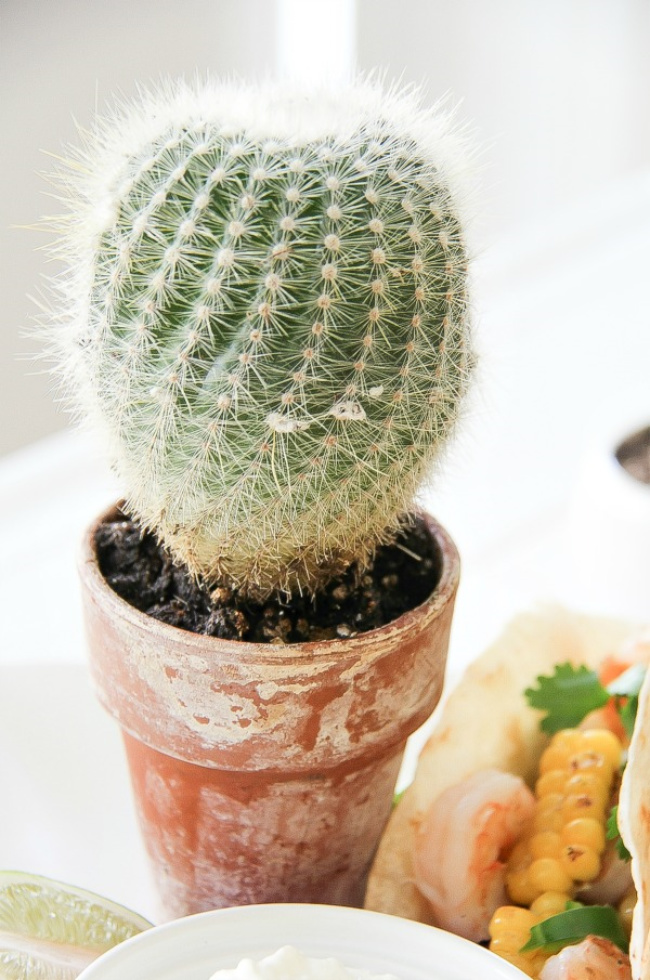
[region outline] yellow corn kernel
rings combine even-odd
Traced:
[[[504,933],[497,936],[490,940],[489,947],[491,951],[496,953],[501,956],[518,953],[527,940],[526,936],[519,932],[514,932],[510,933]]]
[[[545,919],[561,912],[565,911],[567,902],[571,901],[571,896],[567,893],[555,891],[545,891],[531,905],[530,910],[541,920]]]
[[[530,906],[532,903],[544,889],[535,887],[531,884],[528,872],[528,867],[506,874],[506,890],[511,901],[523,906]]]
[[[552,831],[541,831],[532,836],[528,843],[528,848],[530,856],[532,860],[543,857],[559,857],[560,852],[563,842],[560,834]]]
[[[614,770],[614,768],[606,757],[599,752],[587,748],[586,750],[577,752],[571,755],[568,760],[568,768],[572,773],[586,771],[602,774],[603,781],[606,785],[611,782]]]
[[[565,824],[561,832],[561,840],[563,845],[579,845],[589,847],[598,854],[602,854],[606,845],[606,839],[605,828],[602,822],[590,817],[573,819]]]
[[[507,867],[509,872],[513,872],[519,870],[527,868],[531,862],[530,839],[524,838],[515,845],[510,852],[507,859]]]
[[[604,822],[605,816],[605,805],[597,798],[588,793],[578,794],[572,794],[567,795],[562,808],[563,824],[570,822],[577,819],[588,818],[594,819],[597,821]]]
[[[566,821],[566,818],[563,813],[563,809],[559,810],[549,810],[537,811],[533,817],[532,828],[532,835],[542,832],[551,832],[560,833],[563,826]]]
[[[568,776],[567,769],[550,769],[541,775],[538,779],[535,786],[535,796],[540,799],[551,793],[563,793]]]
[[[536,813],[561,810],[566,794],[554,792],[556,793],[549,793],[537,801],[536,808]]]
[[[532,961],[533,971],[534,969],[533,977],[538,978],[546,962],[552,954],[539,950],[538,950],[533,953]]]
[[[612,771],[618,770],[621,764],[622,754],[622,749],[621,742],[613,732],[607,729],[587,729],[582,732],[582,747],[580,751],[586,751],[598,753],[604,757],[611,767]]]
[[[593,881],[598,875],[600,871],[600,856],[592,849],[582,845],[572,844],[564,847],[561,853],[560,859],[565,872],[575,881]]]
[[[537,922],[535,915],[529,909],[523,908],[513,905],[505,905],[497,908],[491,919],[489,927],[489,935],[494,938],[495,930],[501,930],[505,925],[509,928],[515,925],[524,930],[530,930]]]
[[[572,755],[568,748],[560,744],[551,744],[545,750],[540,758],[539,767],[539,773],[542,775],[553,770],[558,770],[567,769],[569,765],[569,761]]]
[[[580,729],[574,728],[563,729],[557,732],[552,736],[550,744],[554,747],[563,747],[569,754],[577,751],[581,743],[581,738],[582,734]]]
[[[511,905],[505,905],[496,909],[490,921],[488,929],[490,937],[493,939],[506,933],[510,934],[517,931],[523,938],[522,946],[528,940],[530,930],[538,921],[537,917],[529,909]]]
[[[628,937],[630,936],[632,928],[632,920],[634,909],[637,903],[637,892],[633,885],[626,893],[618,904],[618,910],[623,927]]]
[[[569,892],[573,885],[573,879],[566,871],[560,859],[545,857],[532,862],[527,872],[530,885],[536,892],[535,898],[545,891]]]
[[[609,800],[610,787],[608,782],[604,783],[602,779],[598,774],[587,771],[583,771],[575,773],[568,778],[565,787],[565,791],[566,795],[581,795],[585,794],[590,795],[595,798],[605,807]]]
[[[538,949],[532,955],[531,963],[533,971],[532,975],[534,978],[538,978],[546,962],[552,954],[547,953]]]
[[[499,955],[508,962],[519,969],[528,977],[535,978],[539,976],[539,967],[536,959],[525,954],[517,953],[501,953],[500,951]],[[489,948],[494,952],[497,950],[492,950],[492,943]]]

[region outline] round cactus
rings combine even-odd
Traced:
[[[466,249],[451,181],[456,144],[445,117],[419,110],[412,97],[386,94],[374,85],[360,85],[335,97],[302,97],[254,86],[243,90],[209,84],[181,85],[150,96],[95,129],[70,180],[72,208],[64,242],[70,272],[63,285],[69,324],[59,334],[81,409],[101,422],[132,513],[198,576],[209,582],[223,579],[253,594],[316,588],[356,560],[362,565],[401,523],[431,462],[438,456],[457,419],[473,361],[469,340]]]

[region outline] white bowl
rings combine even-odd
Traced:
[[[347,967],[366,969],[375,974],[390,973],[402,980],[521,980],[523,974],[504,960],[480,946],[441,930],[405,919],[364,910],[331,906],[288,904],[270,904],[222,909],[175,920],[142,933],[107,952],[85,969],[78,980],[208,980],[218,968],[233,968],[245,957],[259,959],[286,945],[292,945],[311,957],[335,957]]]

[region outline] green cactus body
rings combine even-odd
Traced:
[[[258,596],[275,590],[314,589],[355,560],[363,564],[401,522],[425,474],[453,429],[470,372],[466,252],[456,205],[435,153],[374,104],[341,136],[334,125],[305,140],[281,125],[275,138],[192,109],[186,121],[162,121],[160,130],[120,157],[98,194],[78,209],[76,228],[93,227],[79,256],[77,316],[66,336],[85,401],[109,431],[116,468],[125,483],[129,508],[196,574],[209,582],[223,579]]]

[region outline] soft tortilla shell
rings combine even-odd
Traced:
[[[606,656],[615,652],[632,630],[631,625],[607,619],[578,615],[556,608],[519,616],[506,629],[502,636],[467,669],[461,681],[440,709],[435,727],[419,756],[414,780],[393,812],[377,852],[369,880],[364,907],[436,925],[431,910],[413,883],[412,857],[415,834],[425,812],[443,790],[481,769],[496,767],[519,775],[531,783],[546,738],[539,731],[540,714],[529,707],[522,692],[534,684],[538,675],[552,673],[554,665],[565,662],[597,667]]]
[[[622,783],[619,801],[619,830],[626,846],[632,855],[632,872],[638,896],[634,916],[630,953],[633,975],[640,980],[650,980],[650,671],[648,671],[639,698],[637,719]]]

